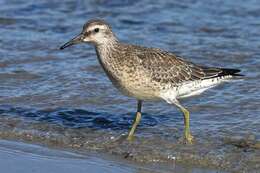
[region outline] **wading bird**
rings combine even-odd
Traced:
[[[199,94],[206,90],[231,79],[237,76],[242,76],[237,69],[232,69],[209,67],[194,64],[172,53],[156,48],[149,48],[135,45],[127,44],[120,42],[112,31],[111,27],[104,20],[89,20],[84,26],[82,32],[77,36],[63,45],[60,49],[63,49],[69,46],[80,43],[92,43],[95,47],[98,59],[105,72],[115,87],[119,89],[124,94],[137,99],[137,110],[136,117],[128,136],[128,140],[132,139],[136,128],[140,121],[141,117],[141,112],[142,102],[148,100],[163,100],[178,107],[182,112],[184,116],[184,123],[185,127],[184,132],[184,140],[191,144],[193,140],[190,130],[190,122],[189,124],[190,115],[188,110],[180,104],[179,99]]]

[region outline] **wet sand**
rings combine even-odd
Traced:
[[[215,173],[220,171],[214,170],[200,169],[191,167],[185,168],[175,165],[169,166],[157,164],[148,165],[144,165],[129,163],[123,160],[121,161],[114,158],[110,158],[97,155],[99,154],[80,154],[68,151],[48,148],[36,145],[19,142],[4,140],[0,140],[0,164],[1,172],[10,173],[53,173],[69,173],[74,172],[81,173],[100,173],[104,172],[109,173],[160,173],[158,172],[164,173],[173,172],[184,173],[188,172],[193,173]]]

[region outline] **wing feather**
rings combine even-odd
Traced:
[[[178,85],[184,82],[189,81],[200,80],[212,78],[217,77],[223,72],[223,69],[219,68],[206,67],[198,65],[195,64],[188,61],[183,60],[182,58],[175,55],[171,53],[163,51],[159,49],[150,49],[146,50],[138,51],[136,53],[137,57],[141,60],[141,64],[143,68],[147,71],[147,73],[151,75],[151,79],[154,81],[166,83],[170,83],[174,85]]]

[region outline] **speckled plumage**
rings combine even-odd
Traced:
[[[230,79],[234,76],[240,76],[240,70],[234,69],[213,68],[202,66],[186,61],[172,53],[164,51],[160,49],[152,48],[148,48],[140,46],[121,43],[113,33],[111,28],[104,20],[91,20],[84,25],[82,33],[62,46],[61,49],[63,49],[74,44],[85,42],[91,43],[95,46],[96,52],[100,63],[107,75],[115,86],[125,95],[136,98],[138,101],[136,119],[127,138],[132,139],[135,130],[141,118],[141,109],[143,100],[164,100],[170,104],[174,104],[183,112],[185,128],[184,132],[185,138],[189,143],[192,143],[193,138],[190,132],[189,125],[189,111],[180,104],[178,100],[180,98],[199,94],[208,89],[217,85],[223,81]]]
[[[199,66],[184,60],[174,54],[155,48],[148,48],[139,46],[120,43],[116,41],[109,45],[101,46],[97,46],[96,50],[101,64],[114,85],[125,94],[141,100],[152,100],[161,99],[160,93],[173,89],[177,90],[181,87],[189,82],[197,81],[201,81],[209,79],[218,79],[219,82],[232,77],[228,73],[225,78],[222,77],[223,69],[217,68],[212,68]],[[216,85],[213,81],[212,85]],[[179,97],[177,93],[175,97]]]

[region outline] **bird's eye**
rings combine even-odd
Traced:
[[[94,31],[96,33],[98,33],[99,32],[99,28],[95,28]]]

